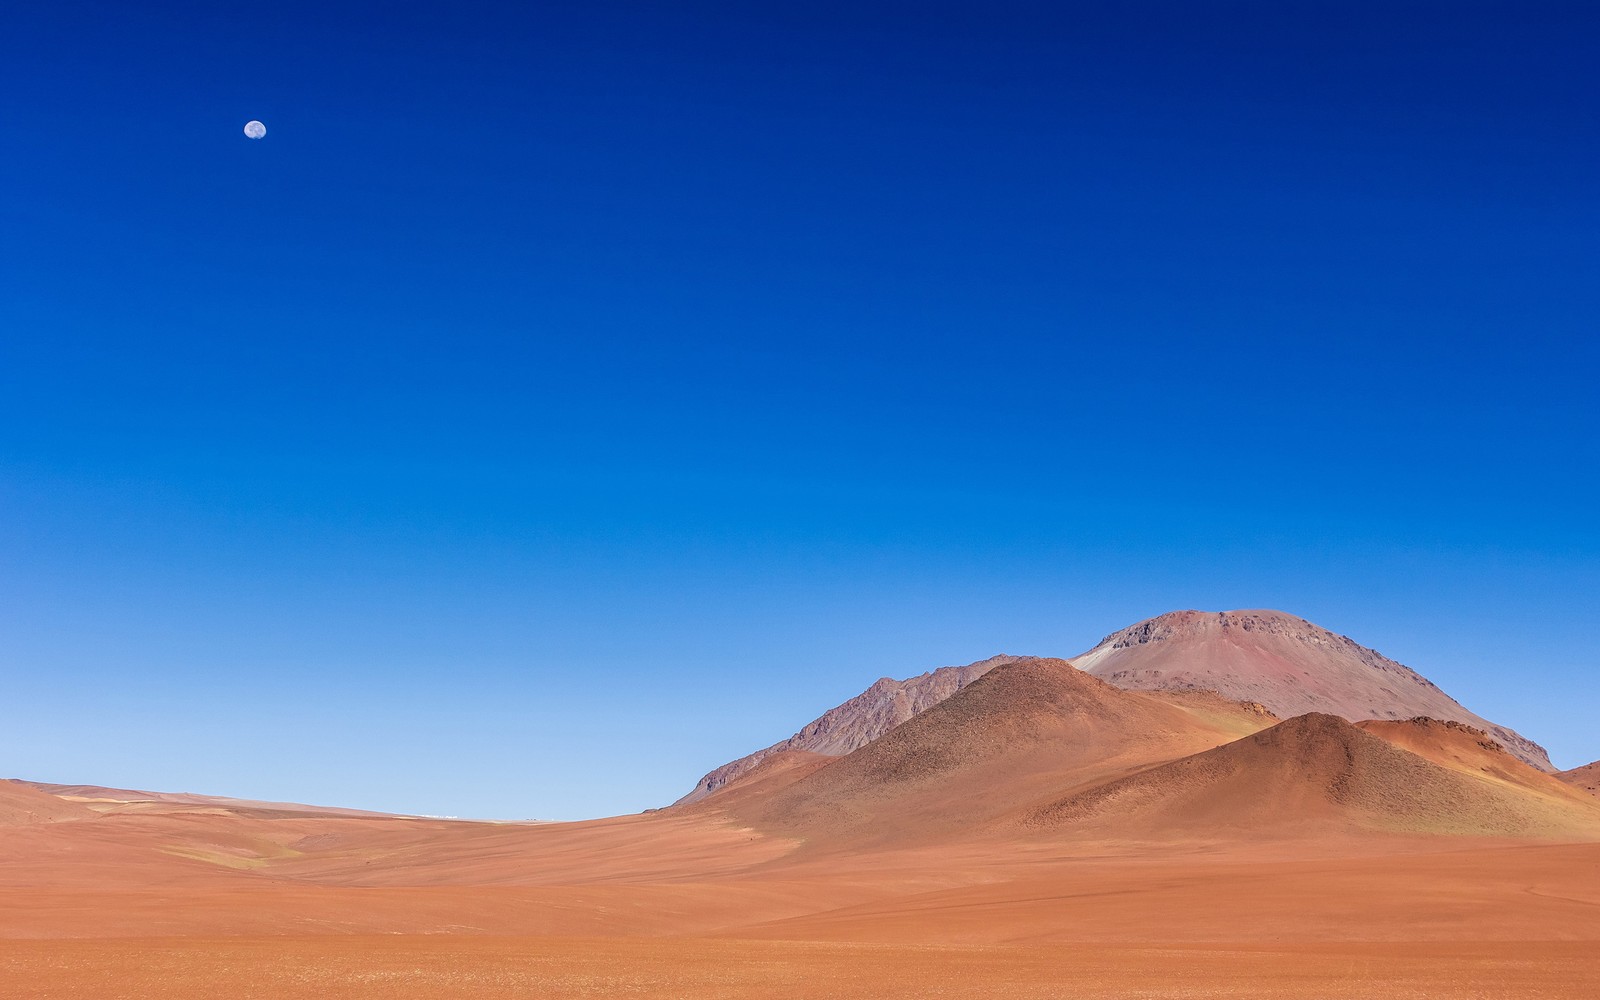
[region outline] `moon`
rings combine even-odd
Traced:
[[[262,122],[255,120],[250,120],[244,127],[243,131],[246,136],[252,139],[259,139],[265,136],[266,132],[266,128]]]

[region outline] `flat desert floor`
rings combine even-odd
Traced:
[[[538,937],[340,936],[336,937],[135,939],[7,942],[0,963],[7,996],[25,1000],[66,997],[133,998],[425,998],[440,997],[707,998],[1053,998],[1442,998],[1593,997],[1597,979],[1594,942],[1459,944],[1364,943],[1157,947],[1086,945],[981,947],[739,941],[724,939],[599,939]]]
[[[1140,845],[990,837],[851,852],[759,834],[709,810],[552,825],[454,823],[387,818],[176,811],[12,827],[0,835],[0,997],[28,998],[786,997],[1064,997],[1591,998],[1600,993],[1600,846],[1433,837],[1295,838],[1246,843],[1175,840]]]

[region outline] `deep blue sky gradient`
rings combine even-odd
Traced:
[[[710,767],[775,740],[872,681],[1006,651],[1073,655],[1122,625],[1174,608],[1282,607],[1410,663],[1476,710],[1547,744],[1563,767],[1600,757],[1597,706],[1600,213],[1600,14],[1591,4],[1101,3],[1097,4],[268,4],[28,4],[0,15],[0,766],[0,773],[450,814],[573,818],[664,804]]]

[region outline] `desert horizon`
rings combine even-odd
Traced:
[[[1414,671],[1344,637],[1284,612],[1265,609],[1207,612],[1188,609],[1164,613],[1111,633],[1087,651],[1063,660],[1098,677],[1115,676],[1121,686],[1193,693],[1248,705],[1266,718],[1292,718],[1295,708],[1330,707],[1346,718],[1361,722],[1405,719],[1476,725],[1480,738],[1506,740],[1510,753],[1533,766],[1579,784],[1589,781],[1600,760],[1562,771],[1552,764],[1542,745],[1475,715]],[[1271,691],[1263,682],[1225,664],[1219,666],[1205,653],[1182,659],[1182,652],[1166,659],[1181,659],[1177,673],[1147,668],[1120,671],[1105,664],[1129,644],[1126,637],[1207,625],[1210,620],[1253,628],[1288,628],[1302,632],[1298,639],[1351,647],[1361,656],[1425,689],[1419,699],[1372,706],[1365,715],[1345,689],[1331,695],[1318,687],[1341,687],[1337,679],[1321,678],[1319,683]],[[702,776],[693,789],[669,804],[682,805],[697,801],[762,764],[768,756],[801,749],[835,757],[849,753],[956,692],[997,665],[1042,657],[1000,653],[964,666],[940,666],[901,680],[883,676],[859,696],[831,709],[787,739],[720,766]],[[321,804],[253,800],[211,792],[141,790],[34,780],[13,776],[10,780],[62,798],[112,807],[134,803],[231,804],[238,807],[445,820],[496,822],[573,822],[530,816],[461,816],[430,813],[398,813]]]
[[[766,749],[713,770],[675,804],[638,814],[572,822],[487,822],[12,780],[0,786],[0,941],[16,996],[205,996],[222,980],[240,996],[782,996],[799,987],[823,996],[1060,996],[1062,990],[1148,996],[1367,996],[1393,988],[1421,995],[1584,996],[1597,976],[1591,911],[1600,904],[1600,802],[1587,766],[1557,773],[1535,742],[1473,714],[1418,674],[1353,641],[1283,612],[1169,612],[1118,631],[1073,660],[1007,655],[897,681],[886,678]],[[1375,716],[1357,720],[1314,710],[1282,718],[1273,707],[1348,704],[1353,696]]]

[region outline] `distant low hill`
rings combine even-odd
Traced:
[[[1560,772],[1557,777],[1574,786],[1595,795],[1600,796],[1600,760],[1568,771]]]
[[[60,822],[86,818],[94,815],[86,806],[69,801],[41,790],[28,783],[14,779],[0,781],[0,827],[8,827]]]
[[[185,792],[158,792],[79,784],[65,784],[9,779],[10,785],[44,793],[56,801],[74,805],[82,813],[93,815],[137,813],[167,813],[224,812],[243,815],[300,814],[355,817],[391,815],[371,811],[280,802],[261,801]]]

